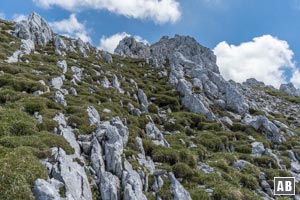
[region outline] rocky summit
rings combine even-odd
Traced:
[[[53,32],[47,21],[37,14],[33,12],[27,19],[20,22],[0,21],[0,199],[75,200],[170,200],[195,200],[224,199],[239,200],[276,199],[273,192],[273,178],[281,176],[295,177],[296,185],[296,194],[300,193],[300,114],[300,92],[291,83],[281,85],[280,90],[251,78],[240,84],[223,78],[216,63],[216,57],[211,50],[201,45],[192,37],[176,35],[172,38],[164,36],[156,43],[149,45],[138,41],[131,37],[125,37],[116,48],[114,54],[102,51],[79,39],[68,38]],[[300,199],[300,195],[294,195],[292,199]]]

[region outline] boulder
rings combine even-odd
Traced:
[[[291,96],[294,96],[299,97],[300,95],[300,90],[295,88],[293,84],[294,83],[289,83],[287,84],[282,84],[281,83],[280,88],[279,90]]]
[[[260,157],[265,151],[265,149],[263,143],[259,142],[254,142],[250,144],[252,145],[252,151],[251,155],[255,157]]]
[[[57,190],[54,186],[45,180],[41,179],[37,179],[34,183],[33,189],[33,193],[36,199],[37,200],[60,200],[62,199]]]
[[[61,93],[63,92],[57,91],[55,93],[55,100],[58,104],[59,103],[64,106],[67,106],[67,103],[65,99],[64,100],[64,95]]]
[[[98,112],[94,107],[95,106],[89,106],[87,109],[88,114],[91,127],[92,125],[96,125],[100,123],[100,116]]]
[[[146,95],[142,89],[138,89],[138,98],[141,105],[142,111],[143,112],[148,112],[148,105],[149,105],[147,96]]]
[[[102,200],[120,200],[120,181],[118,177],[108,172],[105,171],[101,173],[100,178],[100,182],[99,186]]]
[[[173,200],[192,200],[191,196],[190,195],[184,188],[180,183],[175,177],[173,173],[169,171],[168,176],[171,183],[171,193],[172,191]]]
[[[124,169],[122,179],[122,184],[124,189],[124,193],[123,200],[147,200],[146,196],[143,193],[143,185],[139,174],[134,170],[133,169],[131,164],[126,160],[124,162]]]
[[[60,70],[61,68],[64,74],[67,72],[67,62],[64,60],[60,61],[59,60],[56,64],[56,66],[60,68]]]
[[[52,78],[50,82],[53,88],[58,89],[58,90],[61,89],[62,85],[63,87],[63,81],[62,77],[54,77],[56,78]]]
[[[22,39],[27,40],[29,39],[33,41],[37,45],[45,47],[48,43],[50,41],[52,41],[53,37],[53,33],[51,28],[47,22],[39,15],[36,13],[32,13],[31,15],[30,13],[28,20],[24,20],[16,24],[14,34],[18,37]]]

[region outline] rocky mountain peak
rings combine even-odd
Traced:
[[[149,58],[150,56],[150,49],[148,45],[138,41],[133,37],[125,37],[125,38],[121,40],[119,44],[115,50],[115,54],[117,54],[121,56],[125,56],[135,58]]]
[[[201,45],[193,37],[176,35],[172,37],[164,36],[151,46],[138,41],[133,37],[125,37],[117,47],[113,56],[109,52],[101,51],[79,39],[67,38],[53,32],[46,21],[34,12],[27,20],[16,23],[0,20],[0,131],[0,189],[0,199],[13,199],[120,200],[172,199],[177,200],[206,199],[275,199],[270,184],[275,176],[295,176],[297,191],[300,191],[300,149],[299,145],[300,119],[300,99],[297,95],[299,91],[291,84],[283,84],[279,90],[252,78],[241,84],[225,80],[220,72],[216,63],[216,57],[211,50]],[[297,194],[294,199],[300,198]]]
[[[41,16],[36,13],[33,13],[29,15],[28,20],[24,20],[16,24],[15,33],[16,36],[22,39],[27,40],[31,40],[36,44],[42,46],[46,46],[47,43],[53,39],[53,32],[47,21],[41,17]]]
[[[289,83],[285,84],[281,84],[280,88],[278,89],[281,91],[291,96],[299,97],[300,95],[300,90],[295,88],[294,84],[292,83]]]

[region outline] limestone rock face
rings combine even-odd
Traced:
[[[47,43],[52,40],[53,34],[52,30],[48,23],[39,15],[35,13],[31,13],[27,21],[22,21],[17,23],[16,26],[15,32],[16,36],[22,39],[28,40],[28,39],[32,40],[36,44],[42,46],[46,46]]]
[[[169,179],[171,183],[171,189],[173,197],[173,200],[192,200],[191,196],[190,195],[184,188],[180,183],[175,177],[173,173],[170,172],[168,175]]]
[[[91,200],[92,196],[89,182],[84,169],[81,165],[76,162],[73,161],[73,159],[72,155],[66,155],[65,151],[62,149],[54,148],[52,152],[53,158],[55,158],[56,163],[53,165],[52,170],[52,176],[56,179],[64,183],[65,184],[66,194],[67,199],[74,199]]]
[[[100,116],[98,112],[93,106],[89,106],[87,109],[88,115],[89,117],[90,125],[94,125],[100,123]]]
[[[125,37],[119,44],[116,48],[115,50],[115,54],[126,57],[141,58],[149,58],[150,56],[150,50],[149,46],[141,42],[136,41],[133,37]]]
[[[123,199],[126,200],[147,200],[146,196],[143,193],[143,185],[139,174],[134,170],[132,168],[131,164],[126,160],[125,159],[124,166],[125,170],[123,172],[122,184],[124,189],[124,194]]]
[[[175,38],[169,38],[165,36],[158,42],[150,46],[135,41],[134,38],[124,38],[114,52],[120,55],[126,56],[143,58],[150,62],[153,67],[170,67],[169,83],[183,95],[182,101],[182,105],[195,113],[202,114],[212,120],[217,120],[214,113],[210,110],[210,105],[214,103],[224,109],[227,109],[240,114],[243,114],[248,112],[249,107],[244,98],[235,85],[223,79],[216,64],[216,57],[211,50],[202,46],[194,39],[188,36],[183,36],[175,35]]]
[[[45,180],[41,179],[37,179],[34,184],[33,191],[34,195],[37,200],[46,200],[44,199],[51,200],[61,200],[61,198],[56,188],[48,182]]]
[[[279,90],[291,96],[294,96],[299,97],[300,95],[300,90],[295,88],[293,84],[294,83],[290,83],[286,84],[281,84],[280,88]]]
[[[285,141],[285,139],[282,135],[280,131],[276,125],[270,121],[269,121],[267,117],[262,115],[258,116],[252,116],[248,114],[247,114],[243,120],[243,122],[244,124],[252,126],[254,129],[259,130],[266,136],[266,138],[273,142],[277,143],[281,143]]]

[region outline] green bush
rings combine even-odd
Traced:
[[[179,111],[180,109],[180,104],[177,98],[168,96],[166,95],[153,95],[153,97],[155,97],[154,103],[160,107],[168,107],[174,112]]]
[[[258,189],[259,187],[258,181],[255,179],[256,178],[250,175],[241,174],[240,179],[240,181],[243,187],[248,188],[252,190]]]
[[[192,177],[193,175],[193,171],[187,164],[180,162],[176,163],[176,164],[172,166],[172,169],[174,173],[177,178],[183,178],[188,179]]]
[[[32,117],[25,113],[17,110],[7,109],[0,109],[0,122],[1,120],[0,127],[0,136],[11,135],[21,136],[22,135],[30,135],[35,133],[37,129],[36,126],[36,120],[32,118]]]

